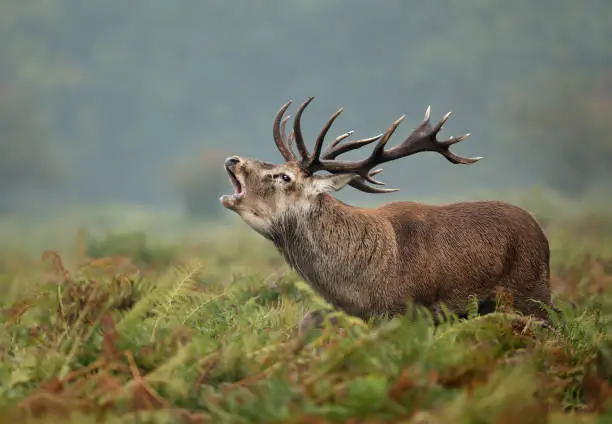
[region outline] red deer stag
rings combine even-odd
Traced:
[[[311,154],[306,147],[300,125],[302,113],[311,101],[311,96],[297,111],[289,137],[284,133],[289,116],[283,117],[291,101],[282,106],[273,122],[273,139],[286,163],[276,164],[235,156],[227,158],[225,166],[235,190],[234,194],[221,196],[220,201],[224,207],[237,213],[247,224],[274,244],[289,265],[329,303],[347,314],[366,320],[380,316],[392,316],[406,313],[409,301],[429,309],[436,317],[443,305],[458,316],[466,316],[471,294],[480,301],[481,313],[493,312],[497,286],[509,292],[518,311],[547,320],[547,313],[534,299],[550,306],[549,267],[549,244],[543,230],[530,213],[516,206],[499,201],[474,201],[435,206],[406,201],[392,202],[373,209],[360,208],[343,203],[329,194],[348,185],[367,193],[385,193],[397,190],[376,188],[369,184],[383,184],[373,178],[381,169],[371,170],[377,165],[425,151],[437,152],[454,164],[471,164],[481,159],[456,156],[449,147],[467,138],[469,134],[442,140],[436,138],[450,114],[450,111],[432,128],[427,108],[424,119],[406,139],[393,148],[384,148],[404,116],[397,119],[385,133],[372,138],[343,142],[352,132],[340,135],[322,152],[324,138],[343,108],[333,114],[318,135]],[[379,140],[369,156],[359,162],[335,159],[341,154],[367,145]],[[304,319],[320,323],[326,311],[315,311]],[[294,141],[301,158],[297,159],[292,147]],[[316,171],[329,171],[322,176]]]

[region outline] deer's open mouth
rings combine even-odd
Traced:
[[[227,170],[230,178],[230,182],[231,182],[234,188],[235,192],[234,191],[234,196],[239,196],[243,195],[243,187],[241,183],[236,176],[232,170],[228,169]]]
[[[226,166],[226,170],[229,176],[230,181],[234,189],[234,193],[230,195],[223,195],[220,199],[221,203],[226,207],[231,208],[235,206],[237,201],[241,200],[245,194],[243,185],[240,181],[236,175],[233,170]]]

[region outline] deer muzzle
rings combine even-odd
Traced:
[[[225,195],[221,196],[220,201],[223,206],[227,208],[232,209],[236,207],[238,201],[240,201],[244,196],[244,185],[239,179],[236,174],[236,166],[242,161],[238,156],[233,156],[226,159],[224,163],[224,166],[229,176],[230,181],[234,189],[234,193],[229,195]]]

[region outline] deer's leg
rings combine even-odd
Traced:
[[[549,321],[548,313],[537,301],[539,301],[550,307],[552,304],[550,297],[550,292],[546,284],[539,284],[534,286],[531,290],[525,291],[515,296],[514,303],[515,308],[523,314],[526,315],[531,315],[537,318],[545,321]]]
[[[547,312],[537,301],[544,303],[545,305],[552,306],[548,266],[544,266],[536,264],[530,263],[519,263],[508,277],[504,285],[512,294],[513,305],[515,309],[524,315],[530,315],[541,320],[548,321],[549,317]]]

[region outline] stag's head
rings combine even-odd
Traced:
[[[305,215],[320,204],[319,198],[326,193],[337,191],[348,185],[368,193],[386,193],[398,190],[378,188],[371,185],[385,185],[373,177],[383,169],[372,169],[377,165],[423,151],[432,151],[440,153],[452,163],[470,164],[476,162],[481,157],[469,158],[461,157],[450,152],[449,147],[467,138],[469,134],[440,141],[435,138],[450,115],[449,111],[433,128],[430,124],[428,107],[423,121],[403,142],[389,149],[384,147],[404,117],[397,119],[384,134],[364,139],[342,142],[352,135],[352,131],[340,135],[323,151],[324,138],[334,121],[342,113],[342,108],[333,114],[323,127],[315,142],[313,153],[309,152],[301,132],[301,115],[313,98],[309,97],[296,112],[291,133],[287,137],[285,128],[290,116],[283,118],[291,100],[282,106],[273,121],[273,136],[275,143],[286,163],[275,164],[251,158],[233,156],[226,159],[225,166],[235,190],[234,194],[222,196],[220,200],[224,207],[235,212],[256,231],[266,235],[275,222],[287,215]],[[364,146],[378,141],[370,156],[358,161],[350,161],[335,159],[341,154]],[[300,155],[299,159],[291,147],[294,141]],[[327,171],[327,174],[316,174],[320,171]]]

